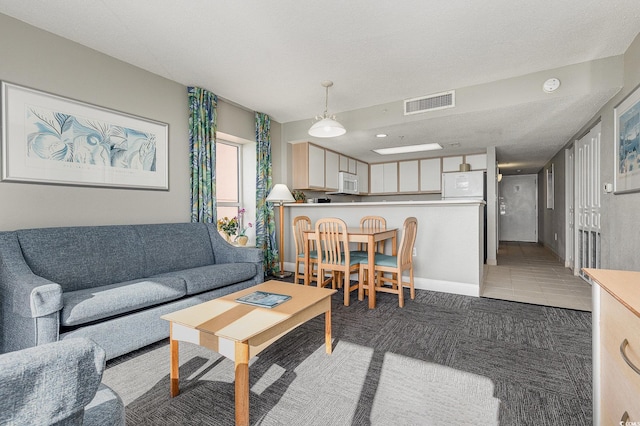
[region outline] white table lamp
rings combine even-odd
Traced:
[[[280,268],[280,273],[279,278],[283,278],[293,275],[290,273],[284,271],[284,231],[283,222],[284,208],[283,204],[286,202],[295,202],[295,200],[287,186],[284,184],[276,184],[268,195],[266,199],[267,202],[278,203],[280,211],[280,219],[279,246]]]

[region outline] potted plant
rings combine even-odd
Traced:
[[[230,242],[230,237],[236,233],[239,227],[238,218],[234,217],[230,219],[225,216],[225,217],[217,221],[217,229],[223,233],[227,241]]]
[[[238,213],[239,221],[239,229],[238,234],[235,240],[236,240],[239,245],[244,246],[248,243],[248,237],[246,234],[247,229],[252,227],[252,223],[249,222],[246,227],[243,224],[243,217],[246,211],[243,207]]]
[[[296,203],[304,203],[306,200],[306,194],[302,191],[298,190],[294,190],[292,193],[293,196],[296,201]]]

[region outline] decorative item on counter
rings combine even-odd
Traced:
[[[304,203],[306,200],[306,194],[302,191],[298,190],[294,190],[292,193],[293,196],[296,201],[296,203]]]
[[[243,217],[246,211],[243,207],[238,213],[239,231],[237,236],[235,240],[240,246],[245,246],[248,241],[248,237],[246,234],[247,229],[252,227],[252,223],[248,222],[247,226],[243,226]]]

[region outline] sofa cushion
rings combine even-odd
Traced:
[[[133,226],[118,226],[70,227],[30,229],[16,231],[23,255],[27,264],[35,274],[61,285],[63,291],[72,291],[138,279],[144,277],[144,250]]]
[[[63,326],[75,326],[156,305],[181,298],[186,295],[186,285],[184,280],[178,277],[160,277],[152,279],[146,279],[127,282],[94,288],[63,293],[64,306],[61,313],[61,322]]]
[[[198,294],[202,292],[219,288],[251,279],[257,274],[256,265],[251,263],[231,263],[229,264],[218,264],[184,270],[159,275],[156,277],[177,277],[185,281],[188,295]]]
[[[174,223],[169,224],[137,225],[136,230],[144,247],[145,265],[145,276],[147,277],[169,272],[209,265],[213,264],[215,260],[208,231],[204,223]]]

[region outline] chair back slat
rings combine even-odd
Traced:
[[[316,234],[316,240],[318,244],[318,249],[321,254],[318,261],[325,265],[340,265],[349,261],[348,238],[347,227],[344,221],[338,218],[325,218],[317,221],[315,226]]]
[[[304,254],[304,235],[303,230],[311,230],[311,221],[309,217],[305,216],[298,216],[293,219],[293,223],[292,227],[296,253],[297,256]]]
[[[368,231],[381,231],[387,229],[386,224],[386,219],[380,216],[363,216],[360,221],[360,229]],[[375,250],[381,253],[385,252],[384,251],[384,241],[379,241],[376,246]],[[358,250],[366,250],[367,243],[358,243]]]

